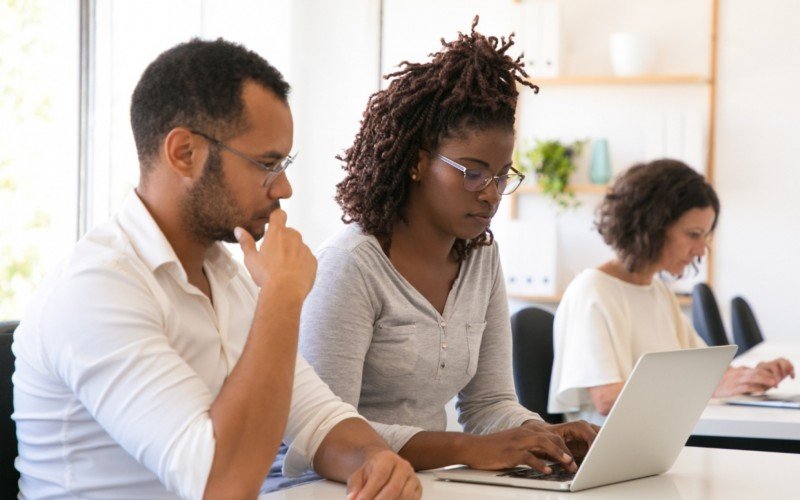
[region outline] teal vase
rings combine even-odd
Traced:
[[[589,172],[590,181],[594,184],[607,184],[611,179],[611,167],[607,140],[603,138],[597,139],[593,142],[592,154]]]

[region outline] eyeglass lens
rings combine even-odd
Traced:
[[[508,174],[495,178],[491,176],[489,172],[477,169],[467,169],[464,173],[464,186],[467,191],[482,191],[492,180],[496,180],[497,187],[499,194],[507,194],[514,191],[521,181],[521,179],[518,175]]]

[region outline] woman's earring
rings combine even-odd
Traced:
[[[411,176],[412,180],[416,181],[417,179],[417,175],[414,173],[413,172]]]

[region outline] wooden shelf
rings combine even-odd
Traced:
[[[538,296],[530,295],[526,295],[509,293],[507,298],[528,302],[548,304],[558,304],[562,298],[562,294]],[[691,307],[692,303],[692,299],[691,295],[684,295],[677,295],[678,301],[681,307]]]
[[[529,302],[552,304],[558,304],[562,298],[561,294],[554,295],[534,296],[530,295],[514,294],[510,293],[507,294],[508,298]]]
[[[605,194],[609,188],[609,184],[570,184],[567,189],[577,194]],[[535,184],[523,184],[516,190],[514,194],[534,194],[541,193],[541,188]]]
[[[624,77],[609,75],[588,75],[584,76],[567,76],[544,78],[528,78],[528,81],[542,87],[551,86],[612,85],[645,85],[649,84],[658,85],[666,85],[687,84],[694,85],[711,83],[711,78],[700,75],[642,75],[638,76]]]

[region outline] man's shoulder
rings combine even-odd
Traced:
[[[62,276],[102,269],[107,271],[130,272],[142,272],[148,269],[138,256],[129,238],[113,218],[108,222],[91,230],[76,243],[69,255],[64,261],[61,270]]]

